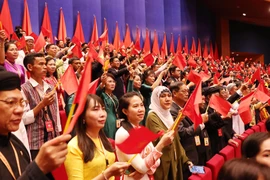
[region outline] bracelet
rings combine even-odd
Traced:
[[[102,174],[105,180],[109,180],[108,179],[105,175],[105,171],[103,169]]]

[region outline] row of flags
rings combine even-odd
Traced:
[[[215,50],[214,52],[212,43],[210,43],[210,49],[208,54],[208,46],[205,42],[203,53],[201,50],[202,48],[201,43],[199,38],[198,40],[198,44],[196,49],[196,43],[194,38],[192,38],[192,43],[190,51],[188,47],[189,47],[187,37],[185,37],[185,42],[183,48],[182,46],[180,34],[178,37],[177,42],[177,48],[175,52],[173,33],[171,34],[170,45],[169,49],[167,46],[167,37],[165,31],[163,37],[163,41],[161,46],[159,49],[158,36],[156,30],[153,32],[154,36],[153,45],[151,50],[150,43],[150,31],[146,28],[145,40],[144,45],[142,50],[146,54],[151,52],[155,55],[160,55],[164,58],[166,56],[170,53],[182,52],[183,50],[187,55],[188,53],[206,58],[210,56],[215,59],[219,58],[217,45],[215,42]],[[51,42],[57,39],[65,41],[67,36],[66,25],[63,10],[64,9],[60,8],[60,12],[58,32],[58,37],[53,37],[52,29],[47,2],[45,5],[43,19],[42,23],[41,30],[43,37],[45,36],[50,37]],[[128,24],[126,24],[126,30],[125,37],[123,41],[120,38],[120,34],[118,24],[116,21],[116,26],[113,45],[116,50],[118,50],[124,47],[135,47],[136,51],[141,51],[140,36],[140,30],[137,26],[136,33],[136,37],[134,42],[132,41],[131,36],[130,29]],[[0,20],[7,34],[9,35],[14,33],[11,15],[8,3],[8,0],[4,0],[1,12]],[[24,0],[24,10],[23,17],[22,28],[26,33],[26,35],[37,36],[32,32],[31,21],[28,6],[27,0]],[[74,35],[81,43],[85,42],[85,39],[80,16],[80,12],[78,12],[77,17],[77,21],[75,30]],[[99,38],[96,18],[94,15],[93,27],[90,42],[96,46],[99,46]],[[108,35],[108,28],[106,19],[104,17],[104,28],[103,35],[106,36],[106,40],[101,42],[103,46],[108,43],[109,38]]]

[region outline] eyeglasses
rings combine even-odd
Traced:
[[[28,105],[28,101],[26,100],[22,100],[18,101],[12,98],[9,98],[5,100],[0,100],[0,101],[5,103],[11,107],[12,108],[20,106],[20,107],[24,108]]]

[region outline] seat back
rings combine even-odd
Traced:
[[[225,161],[227,161],[231,159],[235,158],[235,152],[234,147],[228,145],[226,146],[218,153],[224,157]]]
[[[260,122],[256,125],[260,126],[260,128],[261,132],[265,132],[266,131],[266,127],[264,122]]]
[[[225,161],[224,162],[224,157],[218,154],[214,155],[207,163],[206,161],[206,166],[210,168],[212,173],[212,180],[216,180],[219,172]]]
[[[234,144],[233,143],[229,144],[229,145],[233,147],[235,152],[235,157],[237,158],[241,158],[242,157],[242,153],[241,149],[242,145],[242,141],[239,139],[234,139],[234,142],[235,140],[238,144],[238,146],[237,146]]]
[[[251,128],[254,132],[260,132],[261,130],[260,131],[260,126],[256,125]]]

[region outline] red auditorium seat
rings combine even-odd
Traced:
[[[238,138],[242,140],[242,141],[246,139],[248,137],[246,136],[250,136],[249,135],[254,133],[254,130],[250,128],[251,129],[247,129],[243,134],[240,135],[243,136]]]
[[[256,125],[260,126],[261,132],[265,132],[266,130],[265,123],[264,122],[260,122]]]
[[[231,159],[235,158],[235,151],[234,147],[228,145],[226,146],[221,150],[220,150],[219,154],[223,156],[225,160],[226,161],[227,161]]]
[[[223,165],[225,161],[224,162],[224,157],[218,154],[217,154],[211,158],[207,163],[206,161],[206,166],[210,168],[212,173],[212,180],[216,180],[218,175],[219,171]]]
[[[206,174],[194,174],[189,177],[188,180],[212,180],[212,174],[211,170],[207,167],[204,167],[205,173]]]
[[[230,143],[229,145],[233,147],[234,147],[235,155],[236,158],[241,158],[242,156],[241,152],[242,154],[241,150],[242,142],[240,139],[232,139],[238,143],[238,146],[234,145],[236,144]]]
[[[253,132],[260,132],[260,126],[256,125],[251,128],[251,129],[255,131]]]

